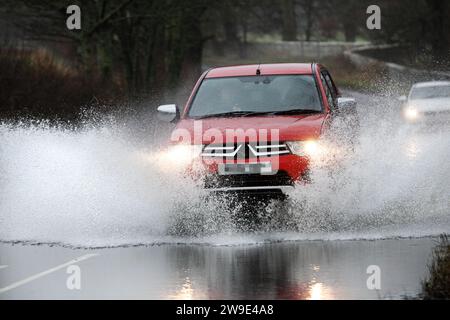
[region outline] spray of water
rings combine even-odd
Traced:
[[[438,130],[432,133],[417,132],[416,128],[401,127],[397,130],[393,130],[392,126],[380,123],[377,127],[367,128],[362,135],[354,153],[333,169],[327,168],[320,168],[313,170],[312,177],[314,183],[296,189],[293,195],[294,202],[302,206],[302,213],[297,216],[300,229],[308,232],[347,233],[347,237],[377,238],[401,236],[408,237],[434,235],[450,232],[450,163],[447,159],[450,155],[450,133]]]
[[[102,239],[104,244],[136,241],[134,237],[149,234],[156,236],[162,235],[167,228],[168,216],[175,209],[179,198],[197,199],[191,194],[195,190],[186,179],[177,175],[164,175],[142,155],[150,150],[141,147],[125,132],[113,124],[94,126],[79,130],[52,128],[45,125],[11,125],[3,124],[0,128],[1,143],[0,154],[0,239],[8,241],[35,241],[77,243],[95,243],[95,239]]]
[[[87,124],[81,129],[68,129],[40,124],[0,124],[0,241],[44,243],[58,243],[75,246],[92,247],[169,243],[243,244],[286,240],[345,239],[430,236],[450,232],[450,133],[439,129],[424,133],[381,116],[379,110],[362,121],[362,132],[352,153],[332,169],[319,167],[312,171],[312,183],[300,186],[293,191],[288,202],[265,205],[259,212],[265,222],[257,228],[244,228],[239,220],[240,204],[231,200],[208,198],[200,187],[182,175],[162,170],[153,159],[161,142],[153,137],[146,139],[138,138],[129,125],[119,125],[114,121],[104,121],[98,125]]]

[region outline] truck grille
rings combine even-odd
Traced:
[[[211,145],[205,146],[202,153],[202,157],[222,158],[225,160],[232,160],[256,158],[265,157],[269,157],[286,155],[291,154],[291,152],[286,144],[280,143],[267,144],[247,143],[242,143],[240,144],[234,144]]]

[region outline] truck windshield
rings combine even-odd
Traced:
[[[285,112],[293,115],[297,109],[299,114],[307,112],[322,112],[322,106],[320,101],[318,89],[313,75],[280,75],[278,76],[259,76],[239,77],[217,78],[204,80],[197,93],[189,111],[189,116],[195,118],[210,117],[216,115],[241,115],[281,113]]]

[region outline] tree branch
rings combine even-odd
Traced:
[[[87,36],[89,37],[93,34],[101,27],[106,23],[118,12],[123,9],[127,6],[132,2],[135,0],[126,0],[120,5],[116,8],[110,12],[97,23],[91,30],[87,32]]]

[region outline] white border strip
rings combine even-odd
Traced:
[[[29,277],[20,281],[14,283],[6,287],[2,288],[0,288],[0,294],[1,294],[33,281],[66,267],[86,260],[92,258],[96,256],[98,256],[98,254],[89,254],[75,259],[63,264],[50,269]]]

